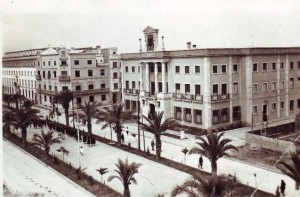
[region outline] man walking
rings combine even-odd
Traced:
[[[280,188],[282,196],[285,196],[285,194],[284,191],[285,193],[286,183],[282,180],[281,180],[281,184]]]
[[[199,158],[198,168],[202,169],[203,163],[203,159],[202,154]]]
[[[83,157],[84,153],[83,146],[81,146],[80,149],[80,153]]]
[[[154,138],[151,142],[152,151],[154,151],[154,147],[155,145]]]

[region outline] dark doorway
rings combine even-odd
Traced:
[[[268,121],[267,114],[267,104],[264,104],[263,107],[263,121]]]
[[[150,108],[149,114],[149,118],[151,118],[152,120],[153,115],[155,112],[155,108],[154,104],[149,104]]]
[[[151,82],[151,94],[154,95],[155,93],[155,82]]]

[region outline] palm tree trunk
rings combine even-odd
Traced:
[[[69,112],[68,108],[65,108],[65,115],[66,125],[69,126]]]
[[[211,163],[211,165],[212,175],[215,176],[217,175],[217,161],[216,160],[212,160]]]
[[[156,152],[157,158],[160,158],[161,156],[161,146],[162,146],[161,142],[160,135],[157,135],[155,136],[156,140]]]
[[[124,195],[123,193],[124,197],[130,197],[130,194],[129,185],[124,184]]]
[[[122,129],[118,127],[116,128],[117,140],[119,146],[121,143],[121,135]]]
[[[27,136],[27,131],[26,127],[22,127],[21,130],[21,134],[24,148],[25,147],[27,146],[27,140],[26,142]]]
[[[87,124],[88,136],[88,142],[91,143],[92,131],[92,127],[91,120],[87,120]]]
[[[51,147],[47,146],[46,145],[45,150],[46,155],[49,155],[50,148]]]

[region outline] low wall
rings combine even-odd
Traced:
[[[295,145],[291,145],[291,142],[280,140],[273,138],[262,136],[257,135],[249,133],[246,133],[245,136],[246,144],[252,145],[250,144],[255,144],[260,147],[272,150],[283,152],[285,152],[288,147],[290,146],[290,148],[288,151],[288,152],[296,150]]]

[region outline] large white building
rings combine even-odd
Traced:
[[[164,118],[173,117],[184,125],[205,128],[218,128],[240,123],[255,124],[274,122],[289,119],[293,120],[300,108],[300,47],[274,48],[231,48],[209,49],[198,49],[188,41],[186,50],[165,50],[163,36],[161,46],[159,44],[158,30],[148,26],[144,31],[145,39],[144,52],[141,45],[138,53],[121,54],[122,68],[123,98],[126,109],[137,110],[137,102],[141,102],[142,115],[150,115],[155,111],[164,111]]]

